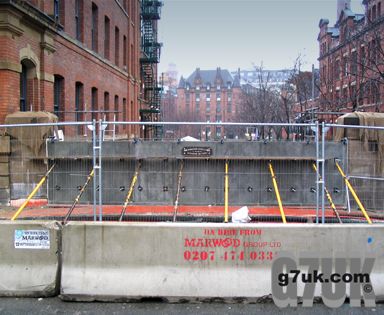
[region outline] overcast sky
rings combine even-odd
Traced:
[[[188,77],[197,66],[203,69],[215,69],[219,66],[223,69],[235,70],[239,67],[243,69],[251,69],[253,64],[260,65],[262,61],[265,69],[279,69],[292,67],[296,57],[301,54],[305,62],[305,68],[310,69],[312,62],[317,68],[318,46],[317,38],[319,29],[318,24],[321,18],[328,18],[332,27],[336,20],[337,0],[164,0],[161,19],[159,23],[159,41],[163,42],[159,72],[166,72],[169,63],[175,63],[180,76]],[[356,13],[363,13],[362,0],[352,0],[351,9]]]

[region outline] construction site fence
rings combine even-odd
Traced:
[[[290,222],[296,218],[301,222],[308,220],[315,223],[344,222],[375,223],[380,222],[384,211],[384,199],[382,195],[384,180],[384,127],[319,123],[301,124],[279,123],[141,122],[94,121],[0,125],[0,204],[11,207],[13,219],[40,218],[42,213],[47,217],[71,220],[81,217],[97,221],[108,220],[126,220],[144,213],[160,211],[160,217],[173,221],[188,221],[192,207],[201,209],[199,215],[212,214],[207,220],[223,222],[231,221],[233,211],[244,206],[249,207],[251,219]],[[40,206],[39,211],[27,211]]]

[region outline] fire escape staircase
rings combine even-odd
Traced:
[[[158,85],[157,76],[157,65],[160,61],[160,53],[161,45],[157,39],[157,22],[160,18],[160,13],[163,3],[158,0],[142,0],[141,7],[141,25],[142,29],[141,36],[141,45],[142,55],[140,59],[141,75],[143,87],[142,104],[140,111],[141,120],[155,122],[161,120],[161,107],[161,89]],[[153,137],[157,139],[162,137],[162,127],[154,125],[146,127],[148,132],[152,134],[146,134],[145,137]]]

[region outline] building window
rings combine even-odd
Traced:
[[[340,60],[336,60],[335,64],[334,65],[334,76],[336,79],[340,79]]]
[[[205,130],[206,140],[205,138],[206,141],[209,140],[209,139],[211,135],[211,128],[210,127],[206,127]]]
[[[376,18],[376,5],[374,5],[372,9],[372,20],[375,20]]]
[[[342,104],[346,107],[348,103],[348,90],[347,88],[343,88],[342,94],[343,92],[342,99]]]
[[[75,89],[75,117],[76,121],[82,121],[82,113],[81,113],[83,110],[83,84],[80,82],[76,82]]]
[[[123,114],[122,121],[126,121],[128,120],[127,117],[127,102],[126,98],[123,98]]]
[[[117,27],[115,27],[115,62],[116,66],[119,66],[119,28]]]
[[[210,111],[210,102],[207,102],[206,105],[206,112],[209,113]]]
[[[232,103],[230,100],[227,104],[227,111],[228,113],[232,113]]]
[[[75,20],[76,34],[76,38],[78,41],[82,41],[83,39],[83,0],[76,0],[75,5]]]
[[[91,27],[92,45],[92,50],[98,52],[98,8],[96,4],[92,3],[92,16]]]
[[[195,96],[196,102],[199,102],[200,100],[200,93],[196,93]]]
[[[127,71],[127,38],[124,34],[123,39],[123,66],[125,71]]]
[[[61,120],[63,116],[64,102],[64,78],[58,75],[55,75],[54,78],[54,114]]]
[[[360,84],[359,91],[359,104],[362,105],[364,104],[365,92],[365,83],[361,82]]]
[[[60,1],[58,0],[54,0],[54,18],[57,22],[59,20],[60,16]]]
[[[219,138],[221,137],[221,127],[216,127],[216,137]]]
[[[98,89],[94,87],[91,90],[91,112],[92,120],[95,119],[97,119],[98,103]]]
[[[34,103],[38,101],[36,100],[37,95],[38,81],[36,71],[36,66],[32,61],[28,59],[24,59],[21,63],[22,70],[20,74],[20,111],[25,111],[34,110]]]
[[[133,44],[131,44],[131,48],[130,52],[131,56],[130,59],[131,63],[130,72],[131,70],[131,75],[135,75],[136,68],[135,67],[135,57],[134,59],[135,52],[133,48]]]
[[[116,121],[119,121],[119,98],[116,94],[114,100],[114,109]]]
[[[206,122],[210,122],[210,116],[208,115],[206,115]]]
[[[206,89],[209,90],[210,90],[210,84],[207,84],[207,85]]]
[[[374,82],[372,82],[371,94],[372,94],[373,103],[378,104],[379,104],[381,100],[380,95],[380,86],[376,85],[378,84]]]
[[[105,115],[104,113],[105,120],[109,121],[110,119],[110,115],[109,110],[110,112],[109,99],[109,92],[104,92],[104,107]]]
[[[356,75],[357,73],[357,51],[353,51],[351,55],[351,73],[352,75]]]
[[[104,30],[104,56],[106,59],[110,59],[110,19],[106,16],[105,15]]]
[[[221,101],[221,94],[222,93],[218,92],[216,94],[216,99],[217,101]]]
[[[222,120],[222,119],[221,115],[216,115],[216,122],[221,122]]]
[[[322,81],[325,82],[327,81],[327,68],[325,64],[322,69]]]
[[[217,102],[216,107],[216,112],[219,113],[221,112],[221,103],[219,102]]]
[[[343,76],[346,77],[348,76],[348,61],[347,57],[344,57],[343,60]]]
[[[20,111],[27,111],[27,69],[26,65],[22,64],[22,71],[20,75]]]
[[[206,101],[209,102],[210,100],[210,93],[207,93],[206,96]]]
[[[364,76],[365,67],[366,63],[365,48],[364,46],[360,48],[360,75],[363,76]]]

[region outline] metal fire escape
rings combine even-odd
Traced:
[[[147,121],[156,122],[161,120],[160,110],[161,100],[161,89],[158,85],[157,74],[157,65],[160,61],[160,50],[162,45],[158,43],[157,34],[157,26],[160,16],[161,8],[163,4],[162,1],[156,0],[142,0],[141,3],[141,56],[140,60],[142,85],[141,106],[140,113],[141,121]],[[162,137],[162,126],[152,125],[148,125],[144,127],[144,138],[153,138],[158,139]]]

